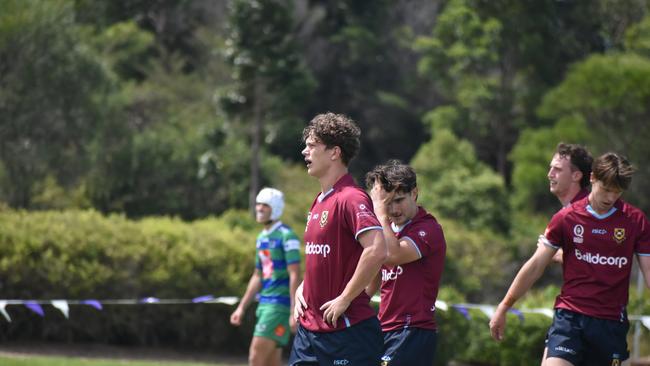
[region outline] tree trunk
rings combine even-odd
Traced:
[[[254,215],[256,195],[260,188],[260,156],[263,128],[263,124],[262,87],[262,83],[259,76],[255,78],[254,92],[253,121],[251,131],[251,173],[249,195],[249,208],[252,214]]]

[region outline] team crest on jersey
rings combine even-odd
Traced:
[[[323,211],[320,216],[320,220],[319,222],[322,229],[327,223],[328,217],[328,211]]]
[[[621,244],[626,238],[625,232],[625,228],[615,228],[614,230],[614,234],[613,236],[615,240],[618,244]]]
[[[418,231],[420,232],[418,233],[420,237],[424,237],[426,236],[426,232],[424,230],[420,230],[422,231]]]
[[[575,225],[573,229],[574,237],[573,239],[574,243],[583,243],[584,228],[582,225],[578,224],[576,225]]]

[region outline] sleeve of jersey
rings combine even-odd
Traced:
[[[642,214],[639,221],[640,230],[640,234],[638,238],[635,243],[635,251],[637,255],[642,256],[650,256],[650,224],[647,218]]]
[[[354,192],[346,197],[343,201],[343,212],[345,221],[355,234],[355,239],[357,239],[360,234],[369,230],[382,230],[381,224],[379,222],[374,213],[372,202],[367,195],[363,191],[359,190]]]
[[[540,236],[541,241],[546,245],[554,249],[558,249],[562,248],[563,239],[562,225],[563,217],[560,213],[556,213],[551,220],[548,225],[546,229],[544,234]]]
[[[413,245],[418,253],[420,258],[428,256],[443,248],[446,244],[445,243],[444,235],[439,225],[432,223],[433,224],[419,225],[411,230],[406,235],[402,237]]]
[[[300,241],[293,231],[289,231],[285,236],[283,244],[285,258],[287,265],[291,264],[295,264],[300,262]]]

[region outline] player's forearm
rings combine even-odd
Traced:
[[[244,310],[247,308],[261,288],[261,280],[260,275],[254,274],[250,279],[248,283],[247,288],[243,296],[240,301],[239,307]]]
[[[638,264],[641,271],[645,280],[646,286],[649,290],[650,288],[650,256],[645,256],[637,255]]]
[[[290,302],[290,311],[293,313],[295,302],[295,294],[298,287],[301,284],[300,279],[299,267],[296,265],[297,268],[293,268],[289,269],[289,280]]]
[[[381,242],[383,243],[374,245],[364,248],[354,273],[352,277],[341,294],[345,298],[350,301],[360,294],[377,274],[386,257],[386,253],[385,246],[382,239]]]
[[[517,274],[500,305],[509,308],[513,306],[532,286],[539,278],[543,274],[545,267],[538,261],[531,257],[524,265]]]
[[[377,216],[382,226],[382,231],[384,238],[387,250],[387,256],[384,263],[390,265],[396,265],[398,261],[400,248],[399,241],[395,235],[391,227],[391,222],[388,215]]]
[[[366,287],[365,291],[369,296],[373,296],[378,290],[380,286],[381,280],[379,273],[377,273]]]

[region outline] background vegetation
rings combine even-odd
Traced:
[[[5,298],[189,297],[205,293],[228,295],[241,293],[252,268],[252,241],[258,229],[246,211],[260,186],[274,185],[288,193],[285,220],[300,233],[307,208],[320,188],[305,173],[300,154],[302,128],[317,113],[332,111],[351,115],[363,129],[362,151],[350,167],[357,179],[376,164],[395,157],[412,164],[420,176],[420,202],[442,221],[449,246],[442,296],[448,301],[494,302],[501,297],[514,272],[535,247],[535,239],[559,204],[549,192],[546,174],[553,150],[559,141],[583,143],[596,155],[612,149],[628,156],[638,170],[626,199],[647,212],[650,208],[650,166],[645,162],[650,153],[650,3],[646,0],[555,1],[475,0],[406,1],[310,0],[126,0],[117,2],[88,0],[2,0],[0,8],[0,286]],[[116,342],[120,335],[134,344],[162,343],[228,347],[227,336],[234,331],[220,317],[201,309],[188,315],[180,309],[156,310],[150,319],[137,312],[89,312],[82,320],[92,331],[60,321],[54,326],[23,314],[11,324],[1,324],[4,339],[27,337],[75,341]],[[452,327],[461,329],[459,360],[506,365],[506,350],[529,348],[536,361],[543,320],[524,323],[517,337],[499,349],[481,333],[469,347],[461,340],[484,325],[449,316]],[[530,299],[550,305],[560,278],[558,268],[551,268]],[[226,338],[200,337],[183,327],[206,321]],[[633,292],[630,313],[649,312],[647,300]],[[168,318],[177,318],[165,330],[153,324],[165,324]],[[55,329],[68,329],[54,337]],[[523,360],[508,364],[533,364]]]

